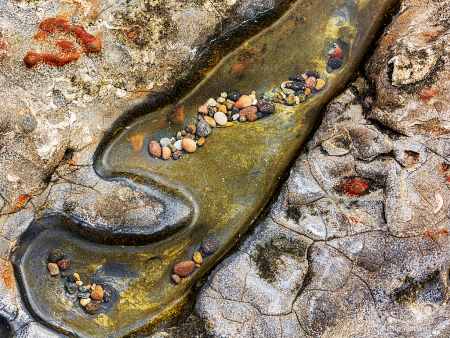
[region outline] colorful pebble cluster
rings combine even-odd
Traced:
[[[318,92],[326,86],[326,81],[320,77],[319,73],[315,70],[290,77],[288,81],[282,83],[279,89],[274,89],[270,92],[265,92],[258,101],[255,91],[248,95],[235,91],[228,93],[224,92],[216,99],[210,98],[198,108],[198,124],[191,124],[171,137],[162,138],[158,142],[154,140],[149,143],[149,152],[153,157],[165,160],[172,159],[177,160],[183,156],[183,152],[188,153],[193,153],[206,142],[206,137],[210,135],[213,128],[229,127],[238,122],[253,122],[275,112],[275,103],[292,106],[305,102],[309,94]],[[328,73],[341,67],[343,54],[339,46],[335,45],[335,48],[330,51],[327,66]]]
[[[201,252],[197,251],[193,254],[192,260],[184,261],[175,265],[173,269],[173,275],[172,273],[171,278],[176,284],[180,284],[182,281],[181,277],[187,277],[196,270],[203,262],[203,258],[214,253],[219,248],[218,242],[213,238],[207,238],[202,241],[201,246]]]
[[[63,270],[60,277],[65,278],[66,276],[68,281],[64,284],[68,293],[72,295],[77,294],[77,296],[80,300],[79,302],[81,306],[85,308],[86,312],[92,315],[97,314],[99,310],[99,304],[102,302],[108,303],[111,299],[112,295],[112,290],[107,286],[103,286],[94,284],[90,285],[84,285],[78,273],[75,273],[68,275],[66,271],[70,265],[70,259],[63,259],[65,254],[58,249],[51,251],[49,257],[48,270],[53,277],[60,273],[60,269]]]

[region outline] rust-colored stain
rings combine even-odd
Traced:
[[[444,237],[448,236],[448,231],[447,229],[443,229],[435,232],[430,231],[425,234],[426,237],[434,239],[438,237]]]
[[[144,136],[143,134],[137,134],[129,137],[128,140],[129,140],[134,151],[137,151],[141,150],[142,146],[143,146]]]
[[[23,207],[30,197],[27,195],[23,195],[19,197],[12,211],[13,212],[15,212],[23,208]]]
[[[176,125],[178,125],[182,124],[184,120],[186,115],[185,111],[184,106],[181,106],[175,110],[171,111],[168,115],[168,119]]]
[[[244,72],[247,67],[248,67],[251,60],[254,54],[255,53],[250,51],[246,51],[240,54],[239,54],[237,62],[233,65],[232,70],[233,72],[237,72],[240,73]]]
[[[350,196],[359,196],[364,193],[367,192],[368,187],[369,189],[369,184],[361,180],[357,179],[353,179],[349,178],[343,183],[337,186],[336,187],[337,190],[345,192]]]
[[[444,175],[444,179],[448,182],[450,182],[450,164],[443,162],[442,165],[442,174]]]
[[[66,18],[48,18],[41,22],[40,27],[41,31],[34,36],[35,39],[46,38],[51,34],[58,33],[65,33],[71,35],[76,39],[77,43],[81,45],[84,53],[96,53],[100,51],[102,47],[100,39],[87,33],[86,32],[83,27],[69,24]],[[63,54],[57,54],[28,52],[24,59],[25,64],[27,68],[32,68],[42,63],[53,66],[60,67],[78,59],[82,54],[82,52],[78,51],[72,42],[65,40],[61,40],[56,43],[61,50]]]
[[[126,37],[134,43],[140,46],[145,44],[146,42],[144,30],[139,26],[137,25],[132,25],[134,26],[124,28],[123,31]]]
[[[8,290],[9,289],[13,289],[15,284],[14,281],[13,270],[10,264],[5,263],[7,262],[2,262],[0,266],[0,276],[1,278],[4,282]]]
[[[422,100],[428,100],[436,96],[438,93],[437,91],[431,88],[423,88],[419,93],[419,98]]]

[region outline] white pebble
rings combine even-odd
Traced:
[[[181,150],[183,149],[182,144],[182,140],[178,140],[173,144],[176,149],[177,150]]]
[[[170,146],[168,145],[172,142],[171,141],[170,139],[166,137],[167,138],[162,138],[160,141],[160,145],[161,147],[165,147]]]
[[[239,117],[241,115],[237,114],[236,114],[232,115],[233,122],[234,121],[236,121]]]
[[[225,126],[228,121],[227,116],[222,112],[218,112],[214,114],[214,119],[218,125]]]
[[[225,100],[223,97],[219,97],[217,100],[218,103],[222,103],[226,101]]]
[[[253,100],[257,99],[256,98],[256,95],[255,94],[252,94],[248,96]]]
[[[257,99],[255,99],[252,101],[252,105],[256,105],[257,101]]]
[[[208,103],[210,107],[215,107],[217,103],[213,98],[211,98],[207,100],[207,104]]]
[[[222,92],[221,95],[222,98],[227,98],[227,93],[226,92]]]

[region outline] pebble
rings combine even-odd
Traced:
[[[205,116],[205,120],[207,121],[211,128],[215,128],[216,127],[216,123],[214,119],[213,118],[209,116]]]
[[[82,292],[80,290],[77,294],[78,298],[80,298],[85,299],[90,298],[91,294],[90,292]]]
[[[181,132],[179,132],[176,134],[176,138],[177,140],[181,140],[182,139],[182,135]]]
[[[242,116],[240,116],[238,120],[238,121],[242,123],[247,121],[246,117]]]
[[[290,82],[291,81],[301,82],[304,83],[307,77],[305,74],[300,74],[290,77],[289,78]]]
[[[290,95],[295,93],[296,92],[292,89],[291,89],[284,87],[283,89],[282,87],[282,92],[287,95]]]
[[[334,51],[331,55],[330,53],[330,58],[335,58],[342,59],[343,55],[342,51],[340,47],[336,47],[334,50]]]
[[[316,85],[317,81],[318,80],[314,77],[308,77],[305,81],[306,86],[310,89],[314,89]]]
[[[315,77],[316,79],[320,78],[320,77],[319,73],[315,70],[309,70],[311,71],[307,71],[306,74],[305,74],[307,78],[310,77]]]
[[[93,291],[92,291],[90,295],[93,300],[101,301],[103,298],[103,293],[104,295],[103,288],[99,285],[97,285]]]
[[[258,117],[256,113],[250,113],[252,114],[248,114],[246,117],[247,121],[252,122],[258,119]]]
[[[87,292],[88,291],[86,286],[84,285],[83,285],[79,287],[79,291],[82,292]]]
[[[187,125],[185,129],[187,133],[195,134],[196,133],[196,129],[197,129],[196,125],[192,124],[188,125]]]
[[[199,268],[201,265],[197,263],[196,266],[196,268]]]
[[[227,117],[223,112],[218,112],[214,115],[214,119],[217,125],[220,126],[224,126],[228,122]]]
[[[92,315],[97,314],[99,310],[99,303],[97,302],[90,302],[86,305],[86,309],[87,313],[91,314]]]
[[[80,305],[84,307],[85,307],[90,303],[93,301],[89,298],[83,298],[81,299],[80,300]]]
[[[171,139],[170,139],[166,137],[167,138],[162,138],[160,141],[160,146],[163,147],[168,147],[171,143]]]
[[[194,140],[188,138],[184,138],[182,141],[182,146],[185,151],[189,153],[192,153],[196,151],[197,147]]]
[[[229,95],[225,92],[223,92],[219,95],[223,98],[226,99],[228,96]]]
[[[201,244],[201,248],[203,253],[208,255],[213,253],[217,250],[219,246],[217,241],[213,238],[209,237],[209,238],[204,239]]]
[[[264,115],[260,112],[257,112],[256,115],[258,119],[262,118],[263,116]]]
[[[246,95],[243,95],[236,101],[235,106],[237,108],[244,108],[246,107],[251,106],[253,99]]]
[[[59,260],[57,264],[62,270],[67,270],[65,269],[69,268],[71,261],[69,259],[65,259],[63,260]]]
[[[69,282],[65,284],[68,292],[70,293],[68,294],[75,294],[77,292],[78,288],[78,286],[74,283]]]
[[[170,143],[169,148],[172,153],[176,151],[177,150],[173,144],[171,144]]]
[[[195,269],[195,262],[190,260],[191,261],[186,261],[176,264],[173,269],[174,274],[177,274],[178,276],[185,277],[192,273]]]
[[[197,142],[197,146],[200,147],[204,145],[206,141],[204,137],[200,137],[202,138],[199,138]]]
[[[209,107],[213,107],[216,106],[217,102],[212,98],[210,98],[207,102],[209,106]]]
[[[225,105],[218,104],[217,107],[218,107],[218,111],[223,113],[225,114],[227,113],[227,109]]]
[[[91,289],[91,285],[87,285],[85,286],[86,288],[86,292],[90,290]]]
[[[234,106],[234,103],[228,102],[224,102],[225,107],[226,105],[227,110],[232,110]]]
[[[218,125],[217,127],[221,128],[233,126],[233,123],[232,122],[228,122],[224,125]]]
[[[176,141],[173,145],[174,146],[176,150],[181,150],[183,149],[182,144],[182,140],[180,140]]]
[[[241,116],[245,116],[247,119],[248,121],[248,115],[252,114],[256,114],[256,113],[258,110],[256,106],[251,106],[244,108],[240,110],[239,115]]]
[[[239,113],[232,115],[232,120],[235,121],[239,118],[240,114],[239,116]]]
[[[327,66],[331,67],[332,69],[336,69],[340,68],[342,64],[342,60],[338,58],[330,58],[328,61]]]
[[[256,108],[261,112],[265,114],[271,114],[275,112],[275,107],[273,103],[270,100],[266,99],[261,99],[263,100],[259,100],[256,104]]]
[[[304,93],[305,95],[309,95],[311,91],[311,89],[309,88],[307,88]]]
[[[285,102],[286,104],[291,106],[295,104],[296,102],[296,98],[294,94],[290,94],[286,99]]]
[[[203,115],[207,115],[209,110],[209,104],[206,102],[198,108],[198,112]]]
[[[301,91],[305,90],[306,86],[306,84],[302,82],[301,82],[294,81],[287,83],[285,88],[288,89],[294,90],[295,92],[300,91]],[[287,92],[286,94],[288,94]]]
[[[180,284],[181,283],[181,279],[180,276],[179,276],[176,274],[172,274],[171,277],[173,281],[177,284]]]
[[[263,99],[270,100],[271,98],[271,96],[269,92],[264,92],[262,96]]]
[[[83,282],[81,281],[77,281],[75,282],[78,287],[82,286],[83,284]]]
[[[52,276],[58,275],[59,273],[59,268],[57,264],[55,263],[50,262],[49,264],[48,262],[48,267],[47,265],[49,271]]]
[[[108,286],[104,286],[103,291],[103,301],[106,303],[110,302],[112,298],[112,291]]]
[[[80,281],[81,280],[79,274],[77,273],[73,273],[73,277],[77,280],[75,281]]]
[[[151,141],[149,145],[149,151],[151,155],[157,158],[161,157],[161,146],[155,141]]]
[[[333,69],[329,66],[327,66],[326,69],[327,72],[330,73],[331,73]]]
[[[50,262],[56,263],[64,257],[64,253],[58,249],[57,249],[55,250],[54,250],[50,253],[49,258]]]
[[[68,277],[68,281],[71,282],[76,282],[77,280],[77,278],[73,275],[69,275]]]
[[[170,158],[172,152],[169,147],[163,147],[162,150],[162,159],[167,160]]]
[[[217,107],[210,107],[208,112],[208,116],[213,117],[216,112],[218,111]]]
[[[178,150],[174,152],[172,156],[174,160],[177,160],[182,157],[182,152],[179,150]]]
[[[225,102],[225,98],[221,97],[220,96],[217,100],[218,103],[224,103]]]
[[[241,95],[240,92],[236,91],[235,91],[228,93],[227,98],[235,102],[238,100]]]
[[[322,79],[318,79],[317,82],[315,89],[317,90],[321,90],[325,85],[326,84],[324,80]]]
[[[193,256],[193,259],[195,263],[200,264],[204,261],[203,260],[202,256],[200,252],[195,252]]]

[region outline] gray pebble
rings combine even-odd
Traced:
[[[201,120],[203,121],[199,121],[197,125],[196,134],[199,137],[207,137],[211,132],[211,127],[207,121],[205,120]]]
[[[171,145],[171,140],[168,138],[162,138],[160,141],[160,143],[161,147],[165,147],[169,146],[170,143]]]

